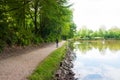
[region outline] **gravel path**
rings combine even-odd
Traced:
[[[47,57],[50,53],[56,49],[57,49],[55,44],[54,44],[47,46],[48,47],[38,49],[34,51],[30,52],[26,54],[21,54],[23,55],[8,57],[10,58],[0,60],[0,80],[27,80],[26,77],[32,73],[32,72],[43,59]],[[59,47],[62,46],[65,41],[63,41],[59,43]]]

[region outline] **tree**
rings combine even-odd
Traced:
[[[55,41],[57,36],[60,40],[63,36],[67,38],[69,37],[72,38],[75,31],[75,25],[72,19],[73,18],[72,14],[72,10],[68,7],[72,6],[68,4],[67,1],[67,0],[30,0],[1,0],[0,3],[0,31],[0,45],[4,44],[5,46],[8,45],[10,46],[15,45],[25,45],[34,44],[38,44],[42,42],[48,42]],[[1,49],[3,46],[0,47],[0,48]]]

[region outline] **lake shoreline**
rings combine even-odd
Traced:
[[[67,52],[64,59],[62,59],[64,60],[60,62],[60,68],[56,71],[55,75],[54,80],[76,80],[74,76],[75,74],[72,70],[73,66],[73,63],[72,62],[75,56],[72,54],[74,54],[72,50],[68,48],[67,51]]]

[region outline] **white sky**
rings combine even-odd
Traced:
[[[115,26],[120,27],[120,0],[69,0],[74,3],[73,7],[74,9],[73,16],[75,24],[76,22],[77,28],[83,27],[82,26],[84,25],[88,28],[95,30],[96,30],[102,25],[103,27],[103,25],[107,28],[105,29],[109,29],[111,27]]]

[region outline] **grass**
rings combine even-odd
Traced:
[[[36,69],[32,74],[32,75],[28,77],[28,80],[53,80],[53,75],[58,68],[59,68],[59,64],[60,62],[64,57],[66,52],[65,45],[64,45],[60,48],[59,48],[51,53],[47,58],[40,63]]]

